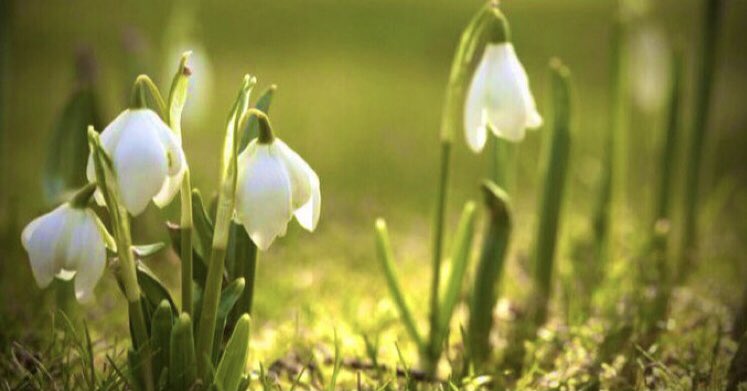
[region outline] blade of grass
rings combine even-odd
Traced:
[[[417,330],[415,322],[408,305],[399,282],[394,263],[394,258],[385,221],[380,218],[375,223],[376,244],[377,256],[383,267],[387,285],[407,331],[412,339],[416,344],[421,352],[424,351],[425,346],[421,337]]]

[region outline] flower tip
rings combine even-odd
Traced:
[[[378,230],[385,230],[386,228],[386,223],[384,219],[380,217],[376,219],[375,224],[375,228]]]

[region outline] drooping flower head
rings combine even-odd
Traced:
[[[488,19],[481,32],[487,35],[487,41],[480,61],[472,77],[467,94],[464,111],[464,126],[467,143],[474,152],[480,152],[486,143],[488,127],[497,137],[516,142],[524,138],[526,128],[536,128],[542,125],[542,119],[537,110],[533,95],[530,90],[527,74],[518,59],[511,41],[507,21],[495,5],[490,6]]]
[[[268,118],[263,114],[258,114],[259,126],[259,137],[252,141],[238,157],[238,173],[236,191],[236,216],[258,248],[262,250],[267,250],[276,237],[285,235],[289,221],[295,216],[300,225],[308,231],[313,231],[316,227],[319,219],[321,204],[320,184],[319,177],[304,160],[281,140],[273,135]]]
[[[75,279],[74,284],[76,298],[83,303],[93,298],[93,289],[102,275],[106,264],[106,250],[105,239],[108,235],[94,212],[83,204],[71,202],[63,204],[52,211],[33,220],[23,230],[21,239],[24,248],[28,253],[34,278],[38,286],[43,288],[49,285],[55,277],[65,280]]]
[[[104,129],[101,135],[102,145],[112,160],[122,198],[123,204],[131,214],[137,215],[143,212],[151,199],[160,207],[167,205],[178,191],[186,163],[180,140],[154,111],[147,108],[131,108],[124,111]],[[89,154],[87,173],[88,181],[95,181],[95,172],[92,158]],[[99,204],[104,204],[103,197],[97,192],[96,199]]]

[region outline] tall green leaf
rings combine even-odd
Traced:
[[[493,310],[498,298],[498,287],[505,263],[505,258],[509,244],[511,229],[511,210],[507,194],[493,182],[485,181],[483,187],[489,219],[483,241],[479,262],[475,273],[473,290],[471,294],[469,312],[469,322],[467,332],[467,346],[469,357],[478,368],[482,367],[490,351],[489,340],[489,335],[493,325]]]
[[[170,344],[173,320],[173,314],[171,305],[168,301],[163,300],[153,314],[151,322],[151,344],[153,351],[153,363],[154,373],[157,378],[161,377],[164,370],[169,366]]]
[[[192,323],[190,316],[186,313],[182,313],[177,320],[172,330],[170,343],[169,376],[169,381],[170,389],[175,390],[187,390],[195,384],[197,370],[196,365]]]
[[[249,350],[250,318],[248,314],[244,314],[239,320],[233,333],[228,342],[223,355],[217,367],[213,384],[215,384],[220,391],[236,391],[242,379],[248,358]]]
[[[554,127],[544,152],[542,170],[543,168],[544,187],[538,204],[539,216],[534,253],[534,277],[537,294],[536,323],[543,323],[546,316],[547,304],[550,294],[556,247],[558,227],[560,223],[561,209],[567,173],[570,145],[570,72],[559,60],[554,59],[551,63],[554,110]]]
[[[440,356],[441,346],[447,335],[450,322],[459,297],[470,258],[472,245],[474,237],[475,215],[476,206],[474,202],[470,201],[465,204],[454,238],[454,242],[452,246],[451,265],[451,271],[444,294],[440,304],[438,328],[431,336],[431,342],[434,353],[438,353],[434,357]]]
[[[238,278],[223,289],[218,307],[214,340],[216,341],[213,348],[212,357],[212,362],[217,363],[220,350],[222,346],[221,342],[227,322],[228,317],[242,293],[245,287],[245,282],[243,278]]]

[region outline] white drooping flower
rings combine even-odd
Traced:
[[[112,160],[124,206],[133,216],[143,212],[151,199],[160,207],[167,205],[179,190],[186,167],[186,163],[180,140],[154,111],[144,108],[132,108],[124,111],[104,129],[101,135],[102,145]],[[89,181],[96,181],[95,170],[92,157],[89,155],[87,174]],[[104,203],[103,198],[98,191],[95,198],[100,205]]]
[[[236,217],[245,228],[252,241],[262,250],[267,250],[276,237],[285,235],[288,224],[294,215],[301,226],[309,231],[315,230],[320,216],[321,198],[319,177],[301,157],[281,140],[272,136],[268,123],[260,121],[260,137],[251,142],[238,158],[238,172],[236,192]]]
[[[659,27],[653,24],[642,24],[637,30],[633,31],[629,41],[628,54],[628,64],[633,98],[637,106],[648,113],[656,113],[663,107],[666,102],[670,79],[670,65],[671,51],[666,36]]]
[[[33,275],[39,287],[43,288],[49,285],[55,277],[65,280],[75,279],[74,284],[76,298],[82,302],[89,301],[93,296],[93,289],[102,275],[106,264],[105,232],[103,226],[94,212],[88,208],[76,208],[67,203],[37,218],[27,225],[22,233],[22,243],[29,256]]]
[[[490,43],[486,45],[482,58],[474,73],[467,94],[464,112],[464,126],[467,143],[474,152],[481,152],[487,140],[487,131],[489,127],[496,136],[515,142],[524,138],[526,128],[536,128],[542,125],[542,119],[537,110],[533,95],[530,90],[527,74],[518,59],[512,44],[507,41],[498,43]]]

